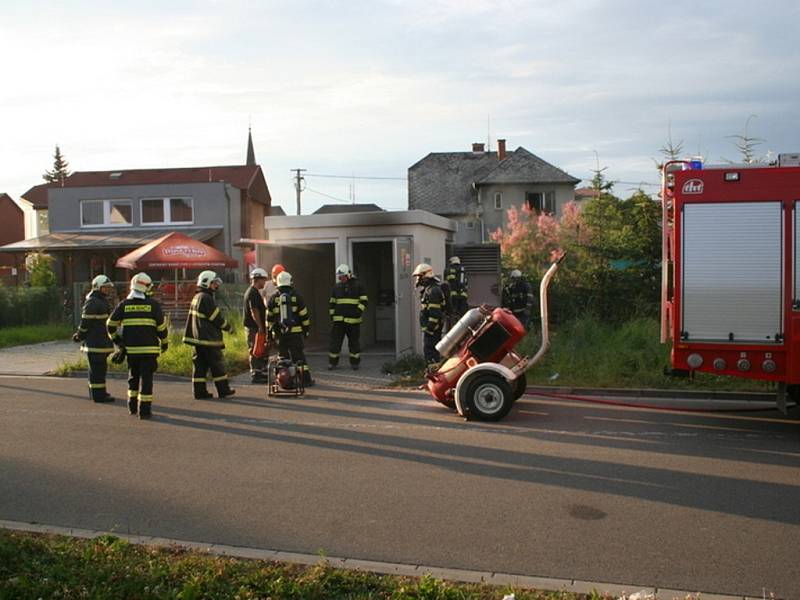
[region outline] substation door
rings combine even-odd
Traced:
[[[375,353],[386,353],[394,356],[397,334],[394,265],[394,247],[392,239],[378,240],[350,240],[350,254],[352,258],[352,268],[369,299],[361,327],[361,341],[362,349]]]
[[[397,357],[413,351],[414,343],[413,339],[415,318],[413,314],[413,299],[412,295],[416,294],[411,275],[414,267],[413,242],[410,237],[394,239],[394,261],[393,268],[395,296],[395,319],[396,327],[395,350]]]
[[[257,257],[257,266],[263,268],[269,273],[273,265],[277,263],[283,264],[286,269],[292,276],[294,286],[304,299],[309,310],[311,321],[310,337],[306,339],[305,347],[307,351],[327,351],[330,331],[330,319],[328,311],[330,294],[335,281],[335,244],[331,242],[302,244],[262,244],[258,246]],[[268,282],[269,294],[276,289]]]

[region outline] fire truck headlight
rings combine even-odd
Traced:
[[[737,361],[737,368],[741,371],[749,371],[751,367],[751,364],[749,360],[745,358],[742,358]]]
[[[713,362],[713,367],[717,370],[723,370],[726,368],[727,364],[724,358],[716,358]]]
[[[695,369],[699,368],[703,363],[703,358],[699,353],[694,353],[689,355],[687,359],[687,363],[690,368]]]
[[[776,369],[776,364],[774,360],[770,359],[765,359],[762,364],[762,368],[764,372],[769,373],[773,373]]]

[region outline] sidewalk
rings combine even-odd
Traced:
[[[0,349],[0,375],[45,375],[53,372],[65,362],[73,362],[81,356],[79,345],[69,340],[59,340],[55,341],[5,348]]]

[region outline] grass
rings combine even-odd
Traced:
[[[179,330],[171,329],[169,335],[169,350],[158,358],[158,372],[187,377],[191,376],[192,368],[192,347],[182,342],[183,326]],[[241,316],[234,313],[225,316],[234,328],[234,334],[223,333],[223,337],[225,344],[224,355],[226,367],[229,374],[234,374],[242,372],[248,369],[248,350],[246,340],[246,330],[242,327]],[[86,358],[82,355],[77,361],[61,364],[55,373],[62,376],[74,371],[85,371],[88,367]],[[118,365],[109,362],[110,371],[127,372],[126,362]]]
[[[0,348],[39,343],[47,341],[66,339],[70,338],[73,331],[72,327],[67,323],[48,323],[39,325],[26,325],[0,328]]]
[[[699,373],[692,379],[666,376],[663,370],[669,366],[669,346],[659,343],[659,322],[651,319],[635,319],[622,324],[609,324],[590,317],[583,317],[551,328],[551,346],[540,363],[532,367],[526,374],[528,385],[545,385],[602,388],[690,389],[736,391],[766,391],[772,389],[770,383],[756,380]],[[424,381],[425,361],[413,356],[383,366],[383,371],[395,375],[395,385],[415,386]],[[541,338],[538,332],[531,332],[515,348],[522,355],[533,356],[539,349]]]
[[[43,598],[146,599],[175,598],[190,600],[203,598],[224,599],[232,598],[331,599],[454,600],[498,600],[514,592],[516,600],[577,600],[589,598],[600,599],[600,595],[585,596],[562,592],[546,592],[447,582],[428,576],[414,578],[391,576],[332,568],[322,557],[316,566],[300,566],[274,562],[217,557],[174,547],[168,549],[134,545],[113,536],[103,536],[89,540],[0,530],[0,598],[29,599]]]

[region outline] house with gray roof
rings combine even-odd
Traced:
[[[485,151],[482,143],[473,144],[473,152],[452,152],[430,153],[408,169],[409,210],[420,209],[447,217],[458,222],[459,227],[454,240],[456,244],[480,243],[490,241],[490,233],[507,225],[506,211],[509,207],[526,205],[536,211],[558,215],[567,202],[574,200],[574,187],[581,181],[521,147],[507,153],[505,140],[498,139],[498,151]]]

